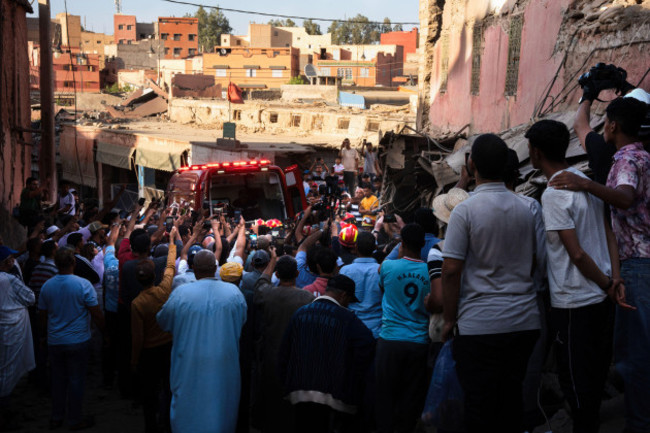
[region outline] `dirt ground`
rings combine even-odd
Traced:
[[[131,401],[121,399],[116,387],[110,390],[104,390],[101,381],[101,365],[93,362],[89,367],[89,371],[86,384],[86,392],[84,410],[87,415],[95,416],[96,426],[83,431],[95,433],[144,433],[144,422],[142,409],[138,407],[133,407]],[[22,428],[12,431],[28,433],[49,432],[48,426],[51,407],[51,397],[28,383],[28,378],[24,377],[16,387],[12,396],[12,409],[19,413],[18,418]],[[624,427],[623,394],[614,397],[604,401],[601,410],[601,424],[600,433],[620,433]],[[537,427],[532,433],[545,433],[551,431],[555,433],[572,433],[572,421],[566,410],[560,409],[549,420],[551,428],[545,423]],[[416,429],[417,433],[435,433],[435,428],[428,428],[420,426]],[[54,431],[68,431],[64,427]],[[256,433],[257,429],[250,432]]]
[[[86,391],[84,405],[84,414],[94,416],[96,425],[84,431],[96,433],[144,433],[144,420],[141,408],[133,408],[130,400],[122,400],[116,387],[110,390],[105,390],[101,382],[101,363],[94,363],[89,366],[89,372],[86,382]],[[28,382],[28,378],[24,377],[17,386],[12,394],[11,409],[19,413],[18,419],[23,428],[13,431],[31,433],[49,432],[49,422],[51,407],[51,399],[48,393],[38,390]],[[53,431],[68,431],[66,426]]]

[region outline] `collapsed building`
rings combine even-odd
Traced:
[[[577,81],[578,76],[598,62],[613,63],[627,70],[630,83],[650,89],[650,76],[639,83],[650,63],[650,19],[650,1],[620,0],[548,0],[544,1],[480,0],[465,1],[421,0],[422,36],[426,59],[420,70],[421,101],[420,126],[431,132],[456,131],[469,124],[469,133],[495,132],[505,130],[546,114],[574,108],[581,93]]]
[[[385,198],[398,197],[397,209],[411,209],[420,204],[430,206],[432,197],[455,185],[474,135],[489,132],[498,133],[519,155],[522,177],[518,190],[534,196],[540,195],[546,179],[530,167],[524,132],[535,121],[549,116],[564,122],[573,133],[568,155],[569,161],[584,171],[588,171],[586,157],[572,129],[577,102],[582,93],[577,78],[598,62],[612,63],[627,70],[627,82],[650,91],[650,49],[650,0],[523,0],[420,0],[421,44],[425,52],[420,66],[417,128],[423,135],[390,134],[384,137],[382,161],[388,166]],[[607,103],[595,102],[592,108],[592,126],[599,129]],[[600,97],[607,102],[616,96],[613,91],[604,91]]]
[[[250,99],[250,93],[243,104],[232,104],[222,98],[220,85],[211,76],[178,74],[171,77],[169,93],[146,77],[141,87],[119,99],[79,97],[77,108],[86,107],[85,113],[72,114],[76,109],[59,111],[58,119],[62,127],[57,146],[62,177],[80,186],[82,192],[96,194],[102,203],[108,201],[124,186],[126,201],[117,205],[126,208],[139,196],[148,199],[161,197],[173,172],[183,166],[256,158],[264,158],[282,167],[297,164],[305,170],[313,163],[311,155],[316,151],[332,164],[343,139],[348,138],[356,144],[365,139],[374,143],[387,131],[396,131],[415,126],[415,115],[411,108],[412,92],[387,91],[379,92],[360,89],[355,93],[343,92],[336,86],[283,86],[279,99]],[[345,94],[360,101],[360,106],[342,106]]]

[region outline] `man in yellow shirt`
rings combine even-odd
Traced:
[[[373,193],[372,187],[369,183],[365,183],[360,186],[364,192],[364,197],[361,201],[359,207],[359,213],[363,216],[367,216],[372,218],[374,224],[376,217],[376,211],[379,206],[379,200]]]

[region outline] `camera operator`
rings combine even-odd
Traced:
[[[612,228],[617,241],[621,263],[621,276],[624,281],[627,298],[636,311],[627,311],[617,307],[615,331],[615,365],[622,377],[625,385],[626,431],[650,431],[650,373],[647,368],[650,363],[650,323],[647,319],[650,314],[650,303],[646,296],[650,288],[650,155],[644,149],[639,137],[642,124],[647,118],[648,105],[633,97],[617,98],[608,105],[602,141],[616,149],[611,170],[607,176],[606,185],[564,172],[557,175],[548,185],[556,188],[589,192],[610,205]]]
[[[650,105],[650,95],[642,89],[636,89],[626,81],[627,74],[624,70],[613,65],[606,65],[599,63],[578,79],[583,91],[583,95],[579,102],[579,106],[573,126],[581,145],[589,157],[589,166],[593,172],[594,180],[599,183],[605,184],[612,164],[612,160],[617,148],[611,143],[606,143],[604,137],[593,130],[590,125],[590,112],[593,101],[597,99],[601,91],[608,89],[614,89],[622,94],[626,92],[625,98],[633,98]]]

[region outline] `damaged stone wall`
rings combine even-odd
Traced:
[[[228,102],[222,101],[171,99],[169,106],[169,117],[171,121],[185,124],[210,125],[220,130],[229,119],[237,123],[238,131],[253,133],[266,133],[305,136],[322,134],[332,138],[332,146],[340,146],[340,140],[347,137],[354,141],[364,139],[377,143],[378,134],[389,131],[401,131],[404,126],[415,127],[415,117],[408,112],[408,108],[381,106],[373,106],[373,110],[327,108],[324,103],[307,105],[283,105],[252,101],[242,105],[232,103],[229,114]]]
[[[650,74],[641,79],[647,72],[650,65],[650,0],[616,0],[576,1],[565,13],[560,33],[557,39],[556,50],[566,56],[561,73],[564,81],[569,88],[552,96],[555,100],[549,98],[541,108],[539,114],[571,108],[581,96],[581,90],[576,84],[577,77],[598,62],[613,63],[626,69],[630,84],[650,90]],[[607,104],[596,102],[592,111],[602,114]],[[600,99],[607,101],[616,97],[612,92],[605,92]]]
[[[420,130],[427,130],[430,123],[428,122],[431,101],[430,97],[431,89],[431,73],[433,66],[433,49],[441,34],[442,22],[442,13],[445,4],[445,0],[420,0],[419,11],[420,27],[419,42],[419,46],[424,52],[419,65],[418,74],[418,94],[417,127]]]
[[[648,46],[650,31],[650,0],[523,0],[449,0],[445,1],[421,0],[422,44],[425,53],[420,73],[420,127],[434,133],[445,133],[459,130],[469,124],[469,133],[496,132],[530,121],[539,115],[574,107],[581,93],[576,78],[598,61],[616,64],[628,70],[628,80],[636,85],[646,71],[650,61]],[[646,77],[641,87],[650,88],[650,77]]]

